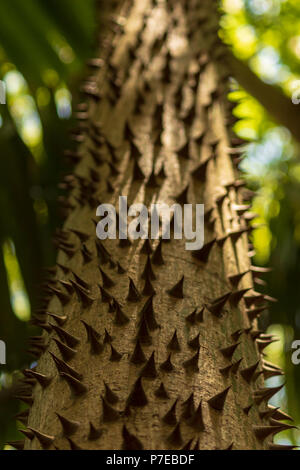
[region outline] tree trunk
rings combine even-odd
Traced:
[[[249,223],[251,216],[243,201],[248,197],[234,165],[240,142],[231,136],[231,106],[226,100],[228,71],[223,46],[217,36],[218,22],[217,3],[210,0],[135,0],[118,2],[101,47],[102,58],[90,62],[95,74],[83,86],[88,105],[81,105],[77,116],[81,124],[75,138],[79,141],[78,151],[67,154],[76,163],[73,175],[66,177],[62,186],[70,191],[63,207],[69,211],[64,227],[57,235],[59,250],[55,276],[48,282],[41,311],[34,321],[45,329],[43,341],[35,340],[43,351],[36,370],[24,372],[27,384],[35,380],[31,400],[25,449],[249,449],[273,449],[272,436],[287,426],[276,420],[284,416],[268,407],[267,402],[277,389],[264,389],[263,376],[281,375],[280,369],[262,363],[262,349],[271,342],[269,337],[260,337],[256,325],[257,317],[265,307],[264,298],[254,292],[248,242]],[[96,209],[100,203],[118,204],[119,195],[128,196],[128,204],[139,202],[149,206],[152,202],[205,204],[205,244],[201,251],[187,251],[184,240],[98,240],[95,233]],[[26,412],[21,419],[27,421]]]

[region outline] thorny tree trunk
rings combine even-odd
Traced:
[[[234,166],[239,142],[231,136],[231,106],[226,101],[226,83],[229,75],[223,46],[217,36],[218,23],[217,2],[200,0],[123,0],[115,8],[113,26],[106,33],[101,48],[102,59],[91,60],[94,76],[83,86],[88,102],[79,109],[80,131],[74,135],[79,142],[78,152],[67,153],[76,164],[74,175],[65,178],[63,187],[70,190],[68,200],[70,212],[57,238],[60,247],[55,277],[48,284],[50,300],[35,321],[45,328],[43,340],[32,340],[43,352],[36,371],[25,371],[26,383],[35,382],[31,396],[22,397],[30,406],[25,449],[261,449],[276,448],[271,437],[288,426],[278,422],[285,416],[267,405],[268,400],[278,389],[264,389],[263,378],[282,374],[275,366],[265,364],[260,354],[272,338],[258,335],[256,318],[265,307],[265,299],[253,290],[253,271],[248,252],[248,236],[251,214],[245,204],[246,192]],[[119,195],[128,196],[128,203],[205,203],[205,247],[197,252],[185,251],[184,240],[127,242],[118,240],[98,241],[95,234],[96,208],[100,203],[117,204]],[[18,418],[27,423],[28,411]]]

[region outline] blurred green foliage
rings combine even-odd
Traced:
[[[278,336],[279,341],[266,349],[267,359],[280,365],[286,372],[286,379],[275,378],[268,381],[271,387],[286,382],[286,387],[270,402],[293,415],[297,424],[300,424],[300,407],[297,397],[300,391],[300,366],[293,365],[291,361],[291,345],[294,339],[300,339],[300,291],[298,286],[300,278],[300,175],[299,144],[295,144],[288,129],[282,127],[272,119],[257,101],[234,83],[230,98],[238,103],[233,113],[239,118],[234,130],[242,137],[254,140],[249,146],[241,167],[251,187],[257,191],[257,196],[254,201],[253,210],[258,216],[253,223],[261,223],[265,225],[253,232],[253,242],[256,252],[254,260],[257,264],[273,266],[273,272],[264,278],[267,283],[267,287],[260,285],[255,288],[277,298],[279,302],[271,304],[268,314],[262,316],[261,325]],[[294,96],[299,99],[300,91],[300,5],[298,0],[223,0],[224,15],[222,19],[222,37],[231,46],[235,56],[247,63],[250,69],[255,72],[260,79],[271,86],[279,86],[289,101]],[[300,444],[300,435],[299,431],[281,433],[277,439],[279,443],[291,442]]]
[[[92,56],[96,14],[94,0],[10,0],[0,0],[0,79],[5,81],[7,89],[7,106],[0,106],[0,141],[1,145],[0,176],[0,338],[7,342],[7,367],[1,366],[0,385],[0,443],[19,438],[13,416],[19,410],[18,405],[11,397],[10,386],[18,370],[33,360],[26,352],[28,337],[32,330],[27,321],[37,304],[38,285],[43,278],[41,268],[54,264],[51,237],[59,223],[57,201],[59,194],[57,185],[65,169],[62,154],[66,144],[66,135],[71,125],[72,102],[76,97],[85,59]],[[278,298],[278,302],[272,305],[268,314],[262,317],[262,325],[278,335],[279,341],[266,349],[268,359],[282,366],[287,374],[285,387],[273,403],[292,414],[300,424],[300,409],[297,398],[300,388],[300,368],[291,364],[291,342],[300,338],[300,290],[298,286],[300,275],[300,168],[299,151],[287,129],[274,122],[261,105],[233,81],[230,97],[237,105],[234,112],[239,119],[234,130],[241,136],[252,141],[240,166],[251,186],[258,191],[253,210],[259,215],[255,221],[265,225],[253,232],[253,241],[256,252],[255,263],[274,266],[274,271],[264,279],[268,282],[268,294]],[[300,87],[300,5],[298,0],[223,0],[222,37],[238,58],[243,60],[266,84],[279,86],[288,100]],[[279,442],[300,442],[299,432],[280,433]],[[271,379],[270,385],[277,385],[283,381]],[[265,287],[260,282],[256,289],[264,291]]]
[[[28,323],[30,313],[38,304],[37,294],[42,291],[38,287],[43,279],[43,267],[54,265],[55,255],[51,238],[60,222],[57,201],[59,194],[58,183],[65,169],[63,152],[68,144],[67,134],[71,125],[72,101],[78,99],[77,89],[83,76],[85,60],[93,55],[94,45],[96,16],[94,0],[49,0],[42,2],[38,0],[0,0],[0,79],[5,82],[7,93],[7,105],[0,105],[0,142],[1,146],[0,177],[0,336],[7,344],[7,366],[1,366],[0,383],[0,443],[17,438],[16,425],[13,416],[18,410],[18,405],[11,397],[10,386],[16,371],[34,360],[27,352],[29,335],[37,333]]]

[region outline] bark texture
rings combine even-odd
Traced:
[[[280,370],[262,361],[262,350],[273,340],[257,332],[256,318],[267,307],[264,297],[255,292],[248,244],[249,222],[252,216],[245,202],[249,197],[235,167],[240,142],[231,136],[231,105],[226,101],[228,70],[224,57],[224,49],[217,35],[218,25],[217,2],[200,0],[182,1],[125,0],[117,3],[101,48],[101,57],[89,62],[94,74],[82,87],[88,100],[78,110],[79,129],[73,135],[79,143],[77,151],[66,152],[75,165],[74,173],[66,177],[62,186],[70,192],[63,204],[69,215],[56,238],[59,250],[55,274],[47,284],[42,307],[34,321],[45,329],[42,339],[33,339],[35,350],[43,351],[35,371],[24,371],[26,391],[33,384],[32,391],[23,392],[22,398],[32,406],[19,419],[27,424],[25,449],[265,449],[275,447],[271,442],[274,434],[287,427],[279,421],[285,416],[267,406],[268,399],[278,390],[264,388],[263,378],[281,374]],[[202,250],[195,252],[185,250],[185,240],[155,241],[98,240],[95,233],[96,207],[101,203],[117,204],[119,195],[127,196],[129,204],[141,202],[149,206],[153,202],[205,203],[205,244]]]

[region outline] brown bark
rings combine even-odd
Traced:
[[[266,339],[257,339],[256,322],[262,298],[255,298],[247,239],[249,212],[242,204],[245,193],[232,162],[236,149],[229,130],[230,110],[226,98],[227,67],[222,59],[223,47],[217,37],[218,20],[215,3],[210,0],[155,2],[145,0],[121,1],[115,19],[124,26],[114,24],[102,49],[103,59],[91,80],[84,87],[89,107],[78,115],[82,128],[78,153],[72,156],[79,159],[73,175],[65,180],[66,186],[72,188],[68,199],[72,207],[58,239],[60,247],[55,277],[49,282],[44,309],[60,318],[41,312],[37,320],[45,329],[46,349],[40,358],[33,393],[25,449],[77,449],[257,449],[268,448],[272,435],[282,429],[269,420],[272,413],[265,413],[271,392],[263,388],[263,366],[260,355]],[[119,194],[128,196],[128,203],[175,202],[206,203],[205,247],[198,253],[186,252],[183,240],[121,243],[117,240],[98,241],[95,234],[96,208],[101,202],[117,204]],[[268,374],[281,374],[273,369]]]

